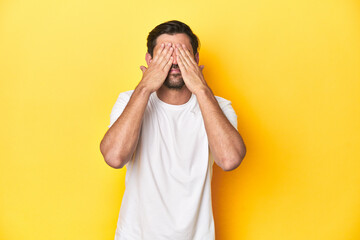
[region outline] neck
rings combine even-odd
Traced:
[[[160,100],[166,103],[174,105],[180,105],[184,104],[189,101],[190,98],[192,94],[185,85],[180,89],[170,89],[164,85],[162,85],[156,92],[157,95]]]

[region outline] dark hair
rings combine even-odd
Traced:
[[[175,20],[171,20],[173,21],[168,21],[161,24],[155,27],[149,34],[147,38],[147,44],[148,52],[153,58],[153,51],[156,45],[156,41],[158,37],[162,34],[168,34],[173,35],[178,33],[182,33],[186,34],[189,38],[192,46],[194,55],[196,54],[198,50],[199,44],[200,43],[198,38],[192,31],[189,26],[182,22]]]

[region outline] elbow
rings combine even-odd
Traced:
[[[121,157],[120,159],[113,151],[105,150],[105,148],[101,141],[100,147],[100,151],[105,161],[105,163],[111,167],[116,169],[120,169],[124,167],[124,161],[121,161]]]
[[[106,163],[106,164],[115,169],[120,169],[124,167],[125,165],[125,161],[121,161],[119,158],[113,157],[104,157],[104,159]]]
[[[224,157],[222,161],[223,163],[222,169],[225,171],[230,171],[234,170],[239,167],[244,158],[246,154],[246,149],[240,153],[236,154],[233,154],[233,156]]]
[[[106,164],[115,169],[119,169],[123,168],[125,164],[123,164],[123,162],[117,159],[105,158],[104,156],[104,159],[106,163]]]
[[[223,171],[230,171],[234,170],[240,165],[241,161],[242,160],[235,160],[233,161],[229,162],[231,161],[224,162],[223,167],[222,166]]]

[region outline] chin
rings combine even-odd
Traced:
[[[164,84],[167,88],[172,89],[181,89],[185,84],[181,76],[181,74],[174,74],[173,76],[169,76],[165,79]]]

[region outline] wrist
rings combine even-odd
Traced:
[[[136,88],[136,92],[137,91],[142,94],[146,95],[150,95],[153,91],[150,89],[144,84],[140,82],[137,86]]]
[[[193,92],[197,97],[201,95],[212,94],[212,90],[208,87],[210,86],[204,85],[198,88]]]

